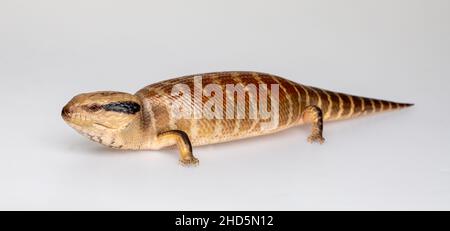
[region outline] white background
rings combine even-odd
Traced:
[[[240,0],[140,1],[80,0],[76,1],[46,0],[38,1],[0,0],[0,94],[1,98],[0,167],[0,209],[65,210],[300,210],[450,210],[450,163],[449,126],[450,25],[450,0],[340,0],[244,1]],[[63,105],[78,93],[100,90],[113,90],[134,92],[152,82],[183,75],[224,70],[251,70],[273,73],[308,85],[360,95],[416,104],[414,108],[354,120],[325,124],[326,144],[320,145],[306,143],[309,127],[298,127],[278,134],[230,143],[201,147],[194,150],[202,164],[197,168],[184,168],[178,165],[176,150],[127,152],[107,149],[80,136],[63,122],[59,115]]]

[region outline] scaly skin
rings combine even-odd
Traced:
[[[156,150],[177,144],[180,151],[180,162],[184,165],[195,165],[199,162],[192,154],[192,146],[204,145],[224,142],[251,137],[269,134],[309,122],[312,124],[312,132],[308,139],[311,142],[323,142],[322,131],[324,121],[348,119],[368,114],[393,110],[411,106],[411,104],[396,103],[388,101],[366,98],[339,93],[302,85],[280,77],[264,73],[250,72],[219,72],[187,76],[164,81],[147,86],[133,95],[127,93],[106,91],[81,94],[73,98],[63,109],[62,116],[67,123],[79,132],[92,140],[113,148],[137,150],[146,149]],[[211,118],[177,118],[172,112],[171,107],[175,101],[180,100],[179,96],[170,94],[176,84],[185,84],[194,96],[195,88],[195,76],[202,76],[200,83],[204,87],[210,84],[217,84],[223,92],[222,106],[224,115],[227,109],[227,101],[237,104],[238,98],[227,96],[227,84],[247,86],[264,84],[268,86],[268,106],[270,110],[272,91],[269,87],[273,84],[278,84],[279,88],[278,95],[278,122],[275,127],[267,128],[263,123],[271,122],[265,119],[251,117],[249,110],[251,99],[255,99],[259,103],[260,98],[251,91],[246,91],[244,117],[240,119],[223,117],[223,119]],[[209,100],[204,91],[200,101],[192,103],[196,107],[204,107]],[[181,103],[192,105],[190,101]]]

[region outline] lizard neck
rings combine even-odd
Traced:
[[[142,118],[138,117],[129,124],[129,125],[116,134],[116,141],[115,146],[111,146],[114,148],[129,150],[135,150],[146,149],[147,141],[149,138],[145,131],[143,127]]]

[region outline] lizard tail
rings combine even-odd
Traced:
[[[315,88],[316,92],[320,92],[324,94],[321,98],[324,99],[329,99],[327,100],[322,100],[322,108],[324,111],[324,119],[329,121],[334,120],[339,120],[348,119],[361,116],[382,112],[397,110],[413,106],[415,104],[407,103],[401,103],[384,100],[370,98],[357,96],[341,93],[329,91],[324,90]]]

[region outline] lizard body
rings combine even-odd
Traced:
[[[369,114],[404,108],[412,105],[350,95],[307,86],[273,75],[255,72],[215,72],[181,77],[152,84],[140,90],[134,95],[128,93],[105,91],[81,94],[75,97],[63,108],[62,115],[65,121],[76,130],[92,140],[113,148],[138,150],[143,149],[159,149],[177,144],[180,150],[181,164],[194,165],[199,162],[192,154],[192,146],[207,145],[273,133],[309,122],[312,126],[312,132],[308,139],[311,142],[323,142],[322,132],[323,121],[342,120]],[[177,111],[180,107],[189,110]],[[265,116],[258,116],[259,113],[265,112]]]

